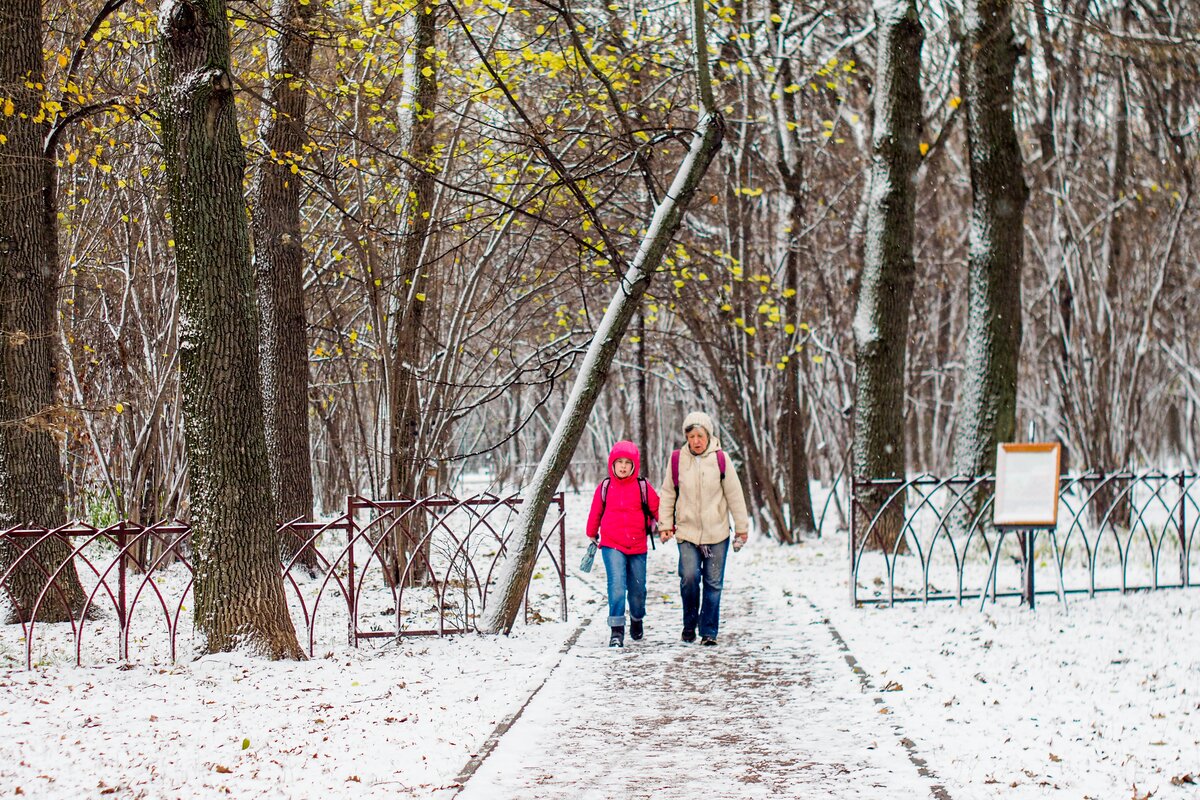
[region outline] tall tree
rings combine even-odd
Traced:
[[[542,535],[542,527],[550,500],[563,476],[594,407],[627,328],[678,229],[690,203],[721,144],[725,121],[716,106],[709,69],[704,0],[691,0],[694,55],[701,115],[690,145],[669,190],[657,206],[634,258],[628,263],[587,350],[565,406],[540,462],[522,497],[522,506],[511,536],[514,543],[498,579],[498,583],[479,626],[483,632],[508,632],[514,624],[533,571]]]
[[[54,192],[54,163],[44,149],[55,114],[45,105],[41,0],[8,0],[0,4],[0,530],[24,524],[53,528],[65,523],[64,473],[54,432],[61,428],[61,409],[56,400],[57,376],[55,307],[58,280],[57,213]],[[26,557],[4,584],[9,594],[11,617],[29,619],[47,577],[70,557],[70,547],[59,541],[44,541],[33,556],[41,565]],[[36,618],[47,621],[66,620],[83,605],[83,593],[73,566],[64,571],[40,607]],[[7,539],[0,546],[0,573],[11,567],[29,546]]]
[[[853,465],[855,478],[902,478],[905,474],[905,365],[915,269],[914,253],[915,177],[921,157],[919,146],[922,115],[921,52],[924,35],[915,0],[877,0],[874,5],[878,41],[874,91],[873,152],[868,194],[863,266],[853,328],[856,364],[856,398],[854,414]],[[856,506],[859,529],[864,531],[894,488],[859,487]],[[895,545],[903,523],[903,506],[892,504],[896,512],[875,524],[876,537],[870,545],[890,550]]]
[[[387,368],[390,418],[390,454],[389,495],[416,494],[426,469],[417,451],[421,421],[418,369],[425,340],[426,310],[432,306],[428,295],[436,283],[428,274],[430,234],[433,221],[437,160],[435,156],[438,68],[437,47],[438,3],[419,3],[413,13],[412,55],[408,73],[408,90],[401,109],[401,150],[408,159],[406,196],[394,278],[396,303],[389,318],[391,361]]]
[[[784,315],[792,342],[800,339],[800,276],[811,264],[801,264],[807,254],[804,233],[806,217],[806,182],[803,132],[795,121],[802,118],[803,93],[791,89],[797,82],[791,59],[782,58],[774,87],[774,129],[778,144],[777,168],[788,204],[787,240],[784,273]],[[790,527],[786,540],[794,541],[798,535],[817,532],[809,481],[809,465],[806,443],[809,428],[808,403],[801,394],[800,375],[802,362],[793,343],[784,357],[784,388],[780,424]],[[772,38],[776,41],[775,52],[784,52],[787,35],[778,0],[770,2]]]
[[[223,0],[164,0],[159,13],[160,110],[167,189],[174,235],[181,322],[181,380],[190,475],[193,542],[195,553],[195,619],[203,653],[243,649],[272,658],[303,658],[285,600],[279,561],[263,421],[258,346],[258,322],[243,189],[244,157],[235,114],[226,5]]]
[[[301,233],[301,183],[296,165],[306,140],[305,121],[313,43],[309,30],[317,4],[306,0],[272,0],[270,24],[276,34],[267,40],[266,84],[259,131],[263,152],[252,194],[252,225],[257,293],[261,324],[260,350],[265,432],[276,521],[309,520],[314,512],[308,417],[308,354],[303,279],[305,253]],[[284,556],[314,567],[317,555],[311,548],[298,553],[302,540],[291,535],[281,542]]]
[[[972,203],[970,222],[967,341],[960,416],[955,438],[955,471],[976,476],[994,469],[997,443],[1012,439],[1016,432],[1017,372],[1021,340],[1021,279],[1024,209],[1028,192],[1023,173],[1022,156],[1015,129],[1013,79],[1019,52],[1012,33],[1012,0],[967,0],[964,9],[961,83],[966,108]]]

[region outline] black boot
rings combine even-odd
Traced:
[[[615,626],[611,628],[611,635],[609,643],[609,647],[623,647],[624,643],[624,626]]]
[[[696,639],[696,632],[692,629],[684,629],[681,638],[683,642],[688,643],[694,642]]]
[[[631,620],[630,627],[630,636],[634,641],[643,639],[643,620]]]

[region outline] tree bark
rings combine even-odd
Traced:
[[[300,188],[297,162],[306,139],[307,85],[314,44],[307,31],[317,4],[292,0],[272,0],[271,23],[278,34],[266,41],[268,81],[258,130],[264,152],[253,189],[252,214],[256,286],[261,322],[260,350],[265,434],[276,523],[313,518],[312,472],[309,435],[307,330],[303,291],[304,250],[302,246]],[[282,555],[312,568],[317,565],[316,551],[304,547],[302,537],[288,535],[280,542]]]
[[[868,191],[863,267],[853,328],[856,360],[856,394],[852,451],[854,474],[857,480],[905,477],[905,365],[914,277],[915,175],[920,162],[921,97],[920,60],[924,36],[915,1],[877,0],[874,7],[877,22],[878,50],[875,80],[872,171]],[[876,523],[869,547],[891,551],[898,543],[904,519],[904,505],[893,503]],[[857,529],[864,532],[895,487],[878,488],[857,484],[855,509]]]
[[[188,456],[195,563],[194,615],[202,653],[245,650],[274,659],[303,657],[286,604],[280,570],[264,428],[258,352],[258,322],[243,189],[244,157],[235,114],[225,0],[164,0],[159,13],[160,113],[168,195],[174,236],[181,321],[180,341],[184,428]]]
[[[1018,54],[1012,33],[1011,0],[968,0],[965,7],[962,55],[962,87],[966,110],[972,196],[969,260],[967,351],[963,378],[962,409],[955,440],[955,471],[974,476],[994,470],[997,444],[1014,438],[1018,363],[1021,338],[1021,271],[1023,256],[1023,216],[1028,191],[1023,174],[1022,157],[1014,125],[1013,77]]]
[[[42,0],[6,0],[0,4],[0,530],[27,524],[53,529],[66,522],[64,475],[55,433],[64,427],[56,397],[58,367],[54,343],[57,339],[55,309],[58,278],[57,218],[53,159],[46,155],[44,142],[54,119],[43,107]],[[71,548],[62,541],[46,540],[21,562],[4,584],[10,603],[10,621],[33,619],[33,607],[47,580],[71,555]],[[63,571],[35,614],[39,621],[65,621],[82,608],[84,596],[73,564]],[[0,573],[8,569],[29,550],[29,543],[5,538],[0,544]]]

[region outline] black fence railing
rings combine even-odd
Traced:
[[[1023,596],[1027,569],[1039,573],[1037,595],[1055,595],[1065,603],[1068,595],[1200,586],[1200,549],[1196,542],[1200,516],[1200,474],[1193,472],[1091,473],[1061,476],[1057,527],[1049,531],[1006,533],[991,526],[995,476],[941,478],[925,475],[908,479],[855,480],[851,481],[849,555],[851,601],[855,604],[979,599]],[[1031,562],[1025,536],[1034,536]]]

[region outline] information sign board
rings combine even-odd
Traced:
[[[1052,528],[1057,524],[1061,445],[1057,443],[1003,443],[998,445],[995,500],[993,511],[993,522],[997,527]]]

